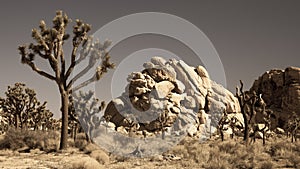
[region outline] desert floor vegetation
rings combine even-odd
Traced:
[[[254,143],[246,145],[242,137],[234,139],[229,138],[222,142],[220,138],[214,137],[206,141],[202,142],[194,138],[187,137],[174,147],[161,155],[157,155],[153,157],[139,158],[130,158],[117,156],[104,151],[96,145],[87,142],[84,133],[79,133],[75,141],[69,138],[69,147],[65,150],[59,150],[59,133],[52,131],[26,131],[11,129],[8,132],[0,137],[1,148],[0,153],[0,163],[2,168],[80,168],[84,169],[99,168],[115,168],[119,169],[124,168],[206,168],[210,169],[251,168],[271,169],[276,168],[300,168],[300,142],[290,142],[290,139],[283,136],[278,136],[268,139],[265,146],[260,140]]]

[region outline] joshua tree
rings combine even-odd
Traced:
[[[99,100],[98,99],[94,97],[94,93],[91,91],[84,93],[80,90],[79,93],[74,95],[73,98],[74,98],[73,102],[74,110],[76,117],[73,118],[76,118],[80,123],[82,128],[85,130],[86,134],[86,138],[88,142],[93,142],[93,133],[96,127],[100,125],[100,119],[97,115],[103,110],[105,106],[105,102],[103,101],[98,105]]]
[[[297,116],[295,112],[291,112],[293,113],[291,114],[289,119],[287,123],[287,131],[291,136],[291,142],[297,141],[296,134],[297,136],[297,132],[300,128],[300,117]]]
[[[65,53],[62,47],[70,36],[66,31],[66,29],[71,20],[61,11],[57,11],[53,21],[53,27],[47,27],[44,20],[40,21],[39,30],[35,29],[32,30],[32,37],[37,43],[32,43],[28,46],[19,46],[19,49],[21,57],[21,62],[28,65],[34,71],[40,75],[45,77],[53,81],[57,84],[60,93],[61,99],[62,124],[60,145],[60,149],[64,149],[67,148],[68,127],[69,103],[69,97],[72,91],[75,91],[91,83],[100,79],[108,70],[113,68],[115,66],[110,61],[110,56],[106,49],[112,43],[106,40],[103,45],[99,41],[95,41],[87,34],[91,29],[90,25],[82,22],[81,20],[76,20],[76,23],[73,27],[72,49],[70,59],[70,63],[67,67]],[[35,55],[47,61],[51,67],[52,73],[47,72],[38,68],[34,61],[35,59]],[[96,65],[98,60],[102,61],[97,68],[95,73],[88,79],[75,86],[74,83],[79,79],[85,75]],[[70,78],[75,68],[84,60],[88,60],[87,65],[77,74]]]
[[[7,131],[9,126],[9,120],[6,116],[6,114],[2,111],[0,109],[0,134],[1,134]]]
[[[224,108],[223,113],[223,115],[219,121],[218,126],[219,131],[221,136],[221,140],[224,141],[224,131],[229,129],[228,128],[227,126],[226,128],[226,124],[230,123],[229,122],[228,114]]]
[[[13,124],[17,129],[21,127],[22,129],[27,127],[30,120],[35,117],[32,115],[39,115],[39,116],[44,113],[46,106],[46,102],[45,102],[41,105],[39,101],[37,100],[35,91],[31,89],[25,87],[25,84],[21,83],[15,83],[14,87],[8,86],[8,90],[5,92],[6,96],[6,98],[1,98],[0,101],[0,105],[3,110],[8,118],[13,117],[11,121],[10,120],[11,125]]]
[[[236,88],[236,96],[238,99],[240,105],[242,116],[243,114],[244,122],[244,140],[248,145],[249,141],[249,131],[251,127],[251,124],[253,124],[256,114],[255,108],[255,104],[257,100],[257,97],[255,92],[251,93],[244,92],[243,89],[243,83],[240,79],[240,89]]]
[[[37,110],[33,111],[31,117],[32,122],[33,120],[33,124],[34,130],[39,130],[40,127],[42,130],[46,130],[48,127],[46,126],[49,126],[51,128],[48,123],[51,121],[52,121],[53,115],[54,114],[47,109],[46,110],[46,105],[44,102],[44,104],[37,108]]]
[[[162,112],[157,119],[160,125],[160,129],[162,134],[162,138],[164,141],[165,137],[165,134],[166,128],[165,128],[168,121],[168,110],[166,107]]]
[[[257,132],[261,132],[263,136],[262,137],[263,141],[263,145],[265,145],[266,136],[266,132],[270,130],[271,124],[271,116],[273,112],[274,111],[267,109],[269,110],[265,110],[265,108],[263,105],[263,113],[262,111],[263,115],[263,120],[262,118],[263,122],[261,123],[257,123],[253,124],[252,129],[253,130],[252,137],[253,142],[255,142],[256,134]],[[265,102],[260,102],[263,103]]]
[[[237,130],[235,129],[239,129],[239,130],[243,128],[242,124],[240,122],[237,117],[233,116],[230,117],[228,113],[227,114],[226,109],[224,109],[223,114],[220,120],[219,119],[218,127],[221,137],[222,141],[224,141],[224,131],[228,130],[228,127],[230,127],[232,131],[231,138],[232,139],[234,138],[234,134],[235,136]]]

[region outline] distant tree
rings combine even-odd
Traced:
[[[168,110],[166,107],[161,113],[158,118],[157,118],[160,125],[160,129],[162,134],[162,138],[164,141],[165,137],[166,128],[168,121]]]
[[[7,131],[9,126],[9,120],[6,115],[5,112],[4,113],[1,109],[0,111],[0,134],[1,134]]]
[[[95,131],[96,127],[100,125],[100,120],[99,113],[103,110],[105,106],[105,102],[103,100],[99,105],[99,101],[100,100],[95,97],[94,92],[90,91],[85,93],[81,91],[77,92],[79,93],[74,94],[73,99],[73,106],[74,110],[72,111],[74,116],[73,119],[76,119],[77,122],[80,122],[81,127],[83,128],[86,134],[86,138],[88,142],[93,142],[93,132]]]
[[[227,114],[226,109],[225,110],[224,108],[223,113],[220,120],[218,122],[218,128],[221,138],[222,141],[224,141],[224,131],[228,130],[228,128],[227,124],[229,124],[228,112]]]
[[[8,88],[6,92],[5,91],[6,98],[1,98],[0,101],[0,105],[2,109],[5,114],[6,118],[10,118],[12,120],[9,120],[10,124],[15,126],[16,129],[20,128],[25,129],[27,129],[29,122],[31,119],[35,119],[35,116],[42,116],[42,115],[46,109],[46,101],[42,104],[37,100],[35,91],[26,87],[25,84],[21,83],[15,83],[15,85],[13,86],[8,86]]]
[[[31,121],[32,119],[33,123],[34,130],[36,130],[43,129],[41,130],[51,129],[52,127],[51,125],[50,127],[50,122],[51,122],[53,117],[53,113],[50,110],[46,109],[46,104],[44,103],[43,105],[39,106],[36,110],[32,112],[32,116]]]
[[[300,128],[300,117],[294,112],[292,112],[288,119],[286,126],[287,126],[286,129],[289,136],[290,133],[291,138],[291,142],[293,142],[297,141],[297,136],[296,138],[297,132]]]
[[[34,71],[40,75],[45,77],[53,81],[57,84],[60,93],[61,99],[62,127],[61,132],[60,149],[67,149],[68,128],[69,102],[69,97],[72,91],[75,91],[91,83],[100,79],[108,70],[113,68],[114,64],[110,62],[110,58],[109,54],[106,50],[111,43],[110,41],[105,41],[103,45],[99,41],[95,41],[87,34],[91,29],[90,25],[82,22],[81,20],[76,20],[76,23],[73,27],[72,50],[70,60],[70,64],[67,68],[65,53],[62,47],[70,36],[66,31],[66,29],[70,21],[69,17],[61,11],[57,11],[53,21],[53,27],[46,27],[45,21],[41,20],[39,26],[40,30],[32,29],[32,37],[37,43],[30,43],[29,46],[19,46],[19,49],[21,57],[21,62],[28,65]],[[48,61],[48,62],[53,72],[49,73],[38,68],[34,61],[36,56]],[[79,79],[88,73],[90,69],[96,65],[98,60],[102,61],[91,77],[75,86],[74,83]],[[77,74],[72,78],[70,78],[73,71],[83,60],[88,60],[87,65]]]

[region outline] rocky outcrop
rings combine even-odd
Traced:
[[[164,131],[168,134],[168,132],[184,132],[191,136],[199,136],[199,133],[205,132],[208,122],[208,117],[211,116],[212,120],[211,124],[217,125],[218,121],[222,114],[224,109],[229,113],[239,113],[240,109],[238,101],[230,92],[220,85],[211,80],[207,71],[202,66],[194,67],[187,65],[184,61],[175,59],[167,61],[160,57],[153,57],[150,62],[144,63],[144,71],[131,73],[127,78],[128,84],[123,94],[109,103],[104,115],[105,119],[115,124],[116,128],[123,127],[130,133],[132,130],[137,133],[141,133],[138,131],[157,133]]]
[[[294,67],[289,67],[284,70],[274,69],[266,72],[256,80],[250,90],[250,91],[254,91],[258,94],[262,94],[262,97],[267,105],[267,108],[273,109],[274,114],[272,118],[272,124],[273,128],[278,127],[285,127],[285,124],[291,113],[294,112],[300,115],[300,68]]]

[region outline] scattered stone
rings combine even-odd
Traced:
[[[277,127],[275,130],[275,133],[278,134],[285,134],[285,130],[281,128]]]
[[[169,81],[162,81],[160,82],[155,84],[155,89],[157,90],[155,90],[157,94],[158,98],[163,99],[161,98],[166,98],[167,95],[173,90],[175,86]]]
[[[163,155],[164,160],[171,161],[176,161],[181,160],[181,157],[177,157],[176,155],[170,154],[165,154],[167,155]]]
[[[192,124],[193,125],[189,125],[187,128],[187,132],[190,137],[193,137],[197,132],[197,127],[196,126]]]

